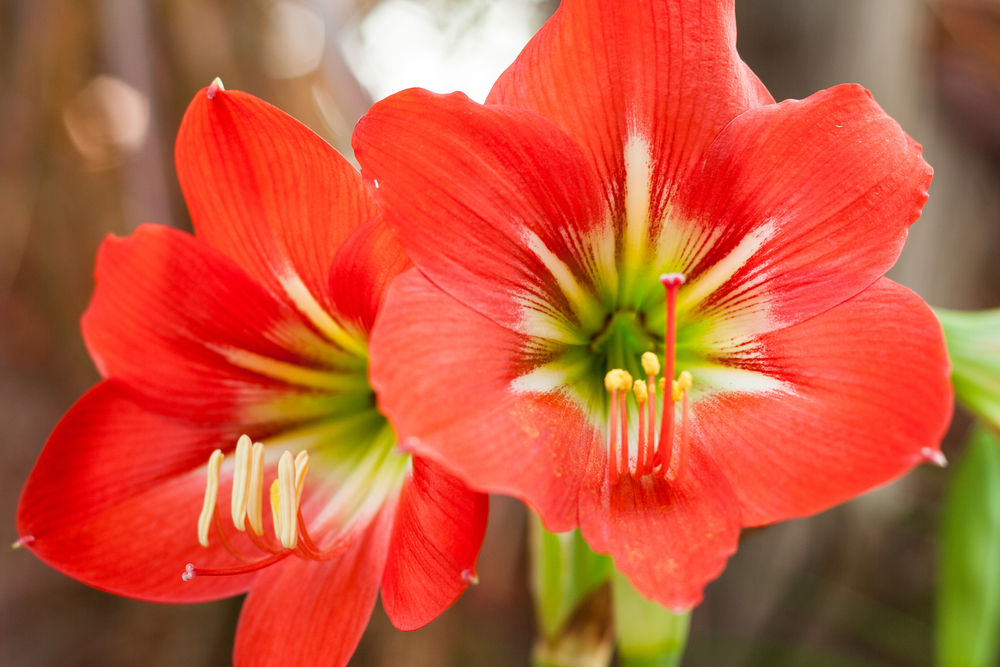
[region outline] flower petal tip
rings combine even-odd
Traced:
[[[462,581],[470,585],[479,585],[479,578],[477,573],[470,569],[465,569],[460,574]]]
[[[29,545],[35,541],[34,536],[30,535],[21,537],[12,544],[12,549],[19,549]]]
[[[398,448],[404,452],[411,453],[417,450],[420,445],[420,440],[415,436],[408,436],[399,441]]]
[[[207,90],[207,96],[210,100],[215,98],[219,91],[224,92],[225,88],[222,81],[220,77],[216,77],[208,87]]]
[[[925,447],[921,449],[921,455],[924,461],[942,468],[947,467],[948,462],[944,454],[939,450],[934,449],[930,447]]]

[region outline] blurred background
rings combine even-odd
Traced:
[[[220,75],[227,87],[249,91],[295,116],[349,157],[352,126],[374,100],[414,84],[442,92],[460,89],[481,102],[493,81],[559,3],[547,0],[0,0],[0,545],[17,539],[14,520],[18,494],[46,437],[60,416],[98,377],[80,338],[78,322],[93,289],[92,270],[96,247],[107,233],[125,234],[147,220],[191,229],[173,169],[173,143],[184,109],[196,91]],[[1000,0],[737,0],[740,53],[778,99],[803,97],[839,82],[859,82],[920,143],[936,172],[928,205],[890,276],[918,291],[931,305],[964,309],[1000,306]],[[901,481],[821,515],[747,533],[724,575],[708,587],[706,601],[695,612],[685,666],[930,666],[936,530],[949,471],[923,466]],[[0,667],[191,667],[228,665],[240,599],[195,606],[159,606],[118,598],[82,586],[39,563],[29,552],[0,548]],[[526,576],[524,509],[514,501],[496,498],[480,563],[481,582],[439,619],[414,634],[396,632],[378,608],[351,664],[361,666],[528,665],[535,630]],[[970,419],[960,411],[944,448],[949,457],[957,456]]]

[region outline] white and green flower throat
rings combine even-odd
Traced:
[[[299,278],[291,273],[280,280],[297,309],[308,318],[313,328],[271,332],[271,337],[289,344],[310,360],[308,367],[287,363],[237,349],[217,349],[230,363],[290,386],[288,395],[255,407],[245,415],[248,425],[282,421],[290,426],[266,429],[275,433],[255,443],[247,434],[239,438],[230,462],[218,448],[208,461],[206,491],[197,529],[199,543],[208,548],[212,532],[238,563],[232,567],[212,569],[188,565],[182,577],[186,581],[198,576],[237,575],[261,569],[291,556],[324,562],[340,555],[401,485],[412,458],[396,449],[396,435],[376,406],[374,393],[368,382],[367,342],[362,334],[344,328],[320,306]],[[233,475],[229,514],[233,526],[247,535],[257,553],[244,553],[229,540],[219,506],[219,490],[224,471]],[[265,496],[270,508],[273,537],[266,529],[264,515]],[[314,473],[309,485],[314,493],[303,494],[310,466]]]
[[[719,391],[789,391],[783,382],[735,362],[756,355],[755,333],[775,327],[766,291],[758,288],[767,276],[760,273],[731,294],[717,293],[772,236],[772,224],[753,230],[707,268],[702,266],[721,238],[724,231],[677,217],[668,203],[654,221],[650,199],[652,170],[648,142],[634,136],[624,148],[625,186],[623,226],[617,236],[610,222],[590,231],[562,230],[564,244],[573,252],[587,284],[533,232],[525,232],[525,244],[548,269],[570,310],[558,308],[540,286],[517,295],[521,308],[520,331],[530,339],[523,353],[531,369],[511,382],[514,392],[545,394],[557,392],[582,408],[595,427],[608,433],[608,479],[614,484],[621,475],[658,475],[674,481],[684,467],[690,430],[690,401]],[[660,425],[656,425],[657,388],[662,396]],[[662,366],[665,377],[656,381]]]

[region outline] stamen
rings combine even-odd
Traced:
[[[620,405],[619,409],[620,413],[621,434],[620,457],[619,470],[621,474],[628,475],[630,471],[629,460],[629,443],[627,397],[631,383],[631,376],[629,376],[629,382],[627,386],[620,388],[619,395]]]
[[[280,497],[280,483],[278,479],[274,479],[270,488],[270,501],[272,516],[273,528],[276,536],[280,542],[282,533],[281,528]]]
[[[648,415],[647,419],[648,425],[644,460],[642,468],[636,473],[640,476],[651,473],[655,464],[656,434],[656,377],[660,371],[660,363],[654,352],[645,352],[640,359],[644,370],[648,376],[647,385],[648,401],[647,405]]]
[[[254,562],[254,559],[243,554],[234,547],[226,536],[217,507],[213,513],[213,519],[217,534],[224,547],[233,557],[242,562],[247,563]]]
[[[644,370],[650,377],[654,377],[658,375],[661,369],[659,361],[656,355],[652,352],[645,352],[641,358],[641,364]]]
[[[286,451],[279,460],[278,475],[279,506],[277,511],[280,517],[280,529],[279,540],[286,549],[294,549],[297,543],[297,516],[298,512],[296,486],[296,473],[294,460],[290,452]]]
[[[248,486],[247,515],[253,533],[259,536],[264,534],[262,514],[263,487],[264,481],[264,447],[262,443],[258,442],[253,444],[250,454],[250,470]]]
[[[231,514],[234,525],[239,531],[245,531],[245,524],[250,476],[250,467],[249,462],[252,443],[250,437],[244,434],[238,440],[235,452],[235,466],[231,502]]]
[[[646,454],[646,406],[649,397],[647,383],[641,380],[635,380],[633,387],[633,392],[635,396],[638,407],[637,411],[638,415],[638,436],[637,449],[636,472],[636,476],[642,476],[644,469],[644,462]]]
[[[304,480],[309,467],[309,456],[307,451],[303,450],[296,457],[294,462],[295,468],[296,508],[298,508],[301,501],[301,497],[304,484]]]
[[[682,402],[682,414],[680,442],[671,447],[669,464],[663,474],[668,481],[674,482],[679,478],[685,468],[689,445],[689,391],[693,384],[693,376],[687,371],[682,371],[677,380],[672,383],[672,400]]]
[[[693,378],[690,372],[685,370],[680,373],[677,380],[677,384],[682,392],[686,392],[690,390],[693,385]]]
[[[618,475],[617,462],[617,423],[618,399],[619,375],[618,369],[614,369],[606,374],[605,379],[605,385],[611,396],[609,408],[609,441],[608,464],[608,477],[610,485],[613,486],[617,484]]]
[[[203,507],[198,522],[198,535],[199,543],[205,547],[209,546],[208,536],[216,506],[221,466],[224,456],[220,449],[216,449],[211,455],[207,467],[207,481]]]

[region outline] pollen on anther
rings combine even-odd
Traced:
[[[688,391],[693,385],[693,376],[686,370],[680,373],[677,380],[673,381],[672,386],[672,400],[676,402],[682,399],[684,392]]]
[[[635,380],[632,389],[635,395],[636,400],[638,404],[643,405],[647,403],[649,396],[646,382],[641,380]]]
[[[623,384],[625,384],[626,391],[631,384],[631,379],[629,375],[628,383],[624,383],[624,379],[624,375],[628,375],[623,369],[613,369],[606,374],[604,381],[606,389],[610,392],[622,389]]]
[[[243,434],[238,440],[235,452],[235,464],[231,502],[231,514],[234,525],[239,531],[244,531],[251,472],[250,461],[252,442],[248,435]]]
[[[280,484],[277,478],[272,483],[270,489],[270,502],[272,514],[272,521],[275,534],[280,540],[282,532],[281,527],[280,498]]]
[[[262,513],[264,474],[264,447],[262,443],[258,442],[253,444],[250,454],[250,469],[248,485],[247,504],[246,516],[254,533],[259,536],[263,534],[263,520]]]
[[[661,368],[659,360],[653,352],[645,352],[641,358],[641,364],[645,372],[650,376],[655,377],[660,373]]]
[[[631,390],[633,385],[633,378],[631,374],[624,370],[620,370],[618,389],[624,392],[627,392]]]
[[[203,506],[198,522],[198,535],[199,543],[205,547],[209,547],[208,536],[215,512],[218,493],[220,473],[221,466],[224,456],[221,450],[217,449],[211,455],[207,467],[207,478],[206,489]]]
[[[286,451],[279,460],[278,473],[278,485],[279,499],[277,514],[280,518],[280,530],[278,534],[279,540],[286,549],[294,549],[297,544],[297,527],[298,495],[296,489],[296,465],[290,452]]]

